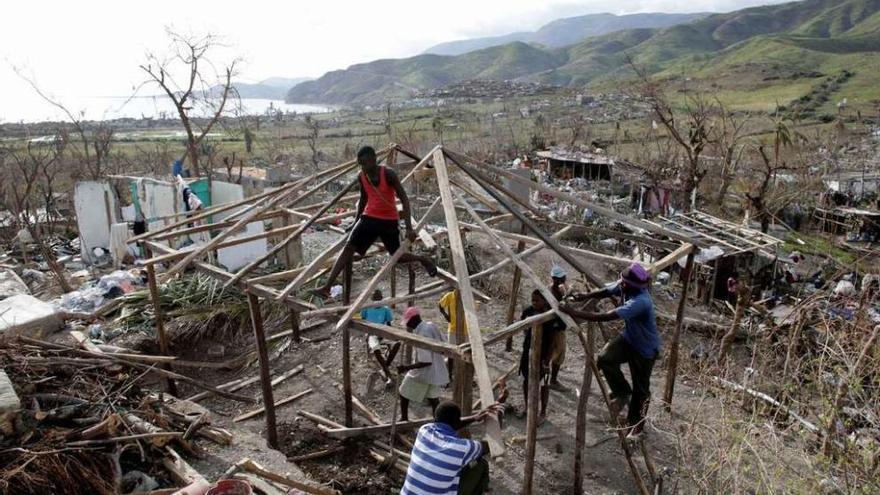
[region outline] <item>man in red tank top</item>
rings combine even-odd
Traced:
[[[361,171],[356,179],[360,187],[360,195],[354,227],[341,254],[336,260],[324,285],[313,292],[319,296],[328,298],[331,288],[343,267],[352,260],[355,252],[363,256],[377,238],[381,239],[389,255],[395,253],[400,246],[399,223],[402,217],[405,224],[407,238],[411,241],[415,241],[416,235],[412,225],[409,199],[395,171],[384,166],[378,166],[376,152],[372,147],[364,146],[358,151],[357,158]],[[420,262],[431,277],[437,274],[436,267],[430,258],[405,252],[398,261],[402,263]],[[398,214],[396,201],[399,197],[403,211]]]

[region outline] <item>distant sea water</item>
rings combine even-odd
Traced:
[[[86,96],[58,98],[79,120],[110,120],[124,118],[177,118],[177,112],[166,96],[140,96],[135,98],[106,96]],[[33,123],[51,121],[69,120],[62,110],[43,101],[27,98],[22,100],[4,101],[0,108],[0,123]],[[289,104],[280,100],[258,99],[241,99],[240,103],[228,104],[225,115],[262,115],[279,111],[286,113],[323,113],[333,111],[333,107],[308,104]],[[191,114],[201,116],[208,114],[197,106]]]

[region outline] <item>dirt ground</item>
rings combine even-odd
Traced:
[[[310,389],[314,392],[295,402],[276,409],[281,452],[289,456],[301,455],[338,445],[338,441],[325,438],[310,421],[296,415],[302,409],[342,423],[344,413],[341,394],[336,385],[342,381],[340,336],[332,333],[332,324],[323,325],[304,335],[312,340],[330,336],[321,342],[293,344],[271,364],[276,375],[304,363],[304,372],[278,385],[274,390],[276,400]],[[578,396],[584,368],[584,355],[577,336],[569,332],[567,357],[560,378],[568,391],[552,391],[547,420],[539,429],[534,486],[538,493],[570,493],[572,485],[575,424]],[[721,407],[721,401],[689,379],[690,351],[701,346],[704,337],[685,332],[681,348],[682,370],[675,391],[673,416],[663,411],[658,405],[665,378],[665,358],[657,361],[652,378],[653,403],[647,445],[658,470],[675,465],[678,455],[675,433],[695,420],[698,409],[702,423],[711,422],[712,408]],[[279,452],[262,453],[277,471],[303,472],[313,480],[331,484],[345,493],[360,494],[398,493],[403,476],[397,471],[383,469],[368,453],[363,442],[354,441],[343,453],[294,465],[280,460]],[[587,434],[584,454],[585,494],[637,493],[614,432],[606,424],[607,411],[594,381],[587,408]],[[366,388],[379,367],[368,355],[365,336],[356,331],[352,333],[352,373],[354,394],[376,413],[390,422],[394,400],[393,389],[384,388],[381,380],[374,380],[373,389]],[[492,463],[491,490],[495,495],[520,493],[525,446],[521,439],[526,433],[526,421],[510,413],[505,417],[503,434],[508,447],[506,454]],[[217,414],[217,425],[234,430],[238,451],[228,452],[223,457],[259,456],[265,424],[263,416],[232,424],[232,418],[255,407],[212,396],[201,403]],[[479,319],[483,333],[505,327],[507,297],[495,297],[491,302],[478,304]],[[522,335],[515,337],[513,352],[505,352],[503,343],[486,348],[493,379],[519,361]],[[257,373],[256,365],[242,371],[222,372],[214,370],[199,376],[214,385]],[[674,314],[675,290],[664,288],[653,291],[658,308]],[[547,274],[557,258],[547,251],[530,258],[530,264],[539,274]],[[515,375],[508,383],[511,393],[508,403],[518,409],[522,408],[522,379]],[[442,323],[435,299],[419,302],[425,319]],[[497,275],[486,288],[489,293],[505,292],[510,270]],[[499,258],[493,246],[480,245],[480,262],[485,268]],[[251,337],[242,334],[242,342],[226,343],[224,360],[232,357]],[[533,287],[525,280],[519,294],[518,315]],[[595,266],[599,278],[610,281],[616,276],[608,266]],[[412,404],[410,418],[430,415],[429,407]],[[259,398],[259,383],[239,391]],[[672,326],[660,325],[664,341],[668,341]],[[638,453],[635,460],[647,480],[643,457]],[[696,492],[684,484],[677,485],[679,494]],[[418,286],[431,280],[419,271]],[[177,353],[193,356],[193,349],[177,349]],[[265,329],[270,334],[287,329],[281,327]],[[354,273],[359,284],[369,276]],[[184,385],[181,396],[195,392]],[[614,332],[619,331],[619,323],[607,326]],[[356,423],[367,424],[355,411]],[[405,280],[405,270],[401,270],[397,280]],[[217,466],[219,473],[232,462]],[[481,433],[477,426],[471,432],[478,437]],[[387,282],[380,285],[388,295]],[[398,307],[394,313],[399,315],[404,307]],[[604,343],[599,335],[597,347]],[[451,388],[443,395],[451,397]]]

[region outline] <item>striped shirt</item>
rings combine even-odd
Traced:
[[[481,442],[458,437],[454,429],[444,423],[435,422],[424,425],[419,430],[411,455],[411,459],[404,484],[401,490],[401,495],[456,495],[458,491],[461,471],[468,464],[480,458],[483,453]]]

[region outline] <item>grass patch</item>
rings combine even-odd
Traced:
[[[817,235],[800,233],[793,234],[785,241],[784,248],[787,251],[800,251],[801,253],[818,256],[829,256],[844,265],[850,265],[856,262],[857,255],[836,245],[831,239]],[[794,240],[795,237],[803,241],[803,245]]]

